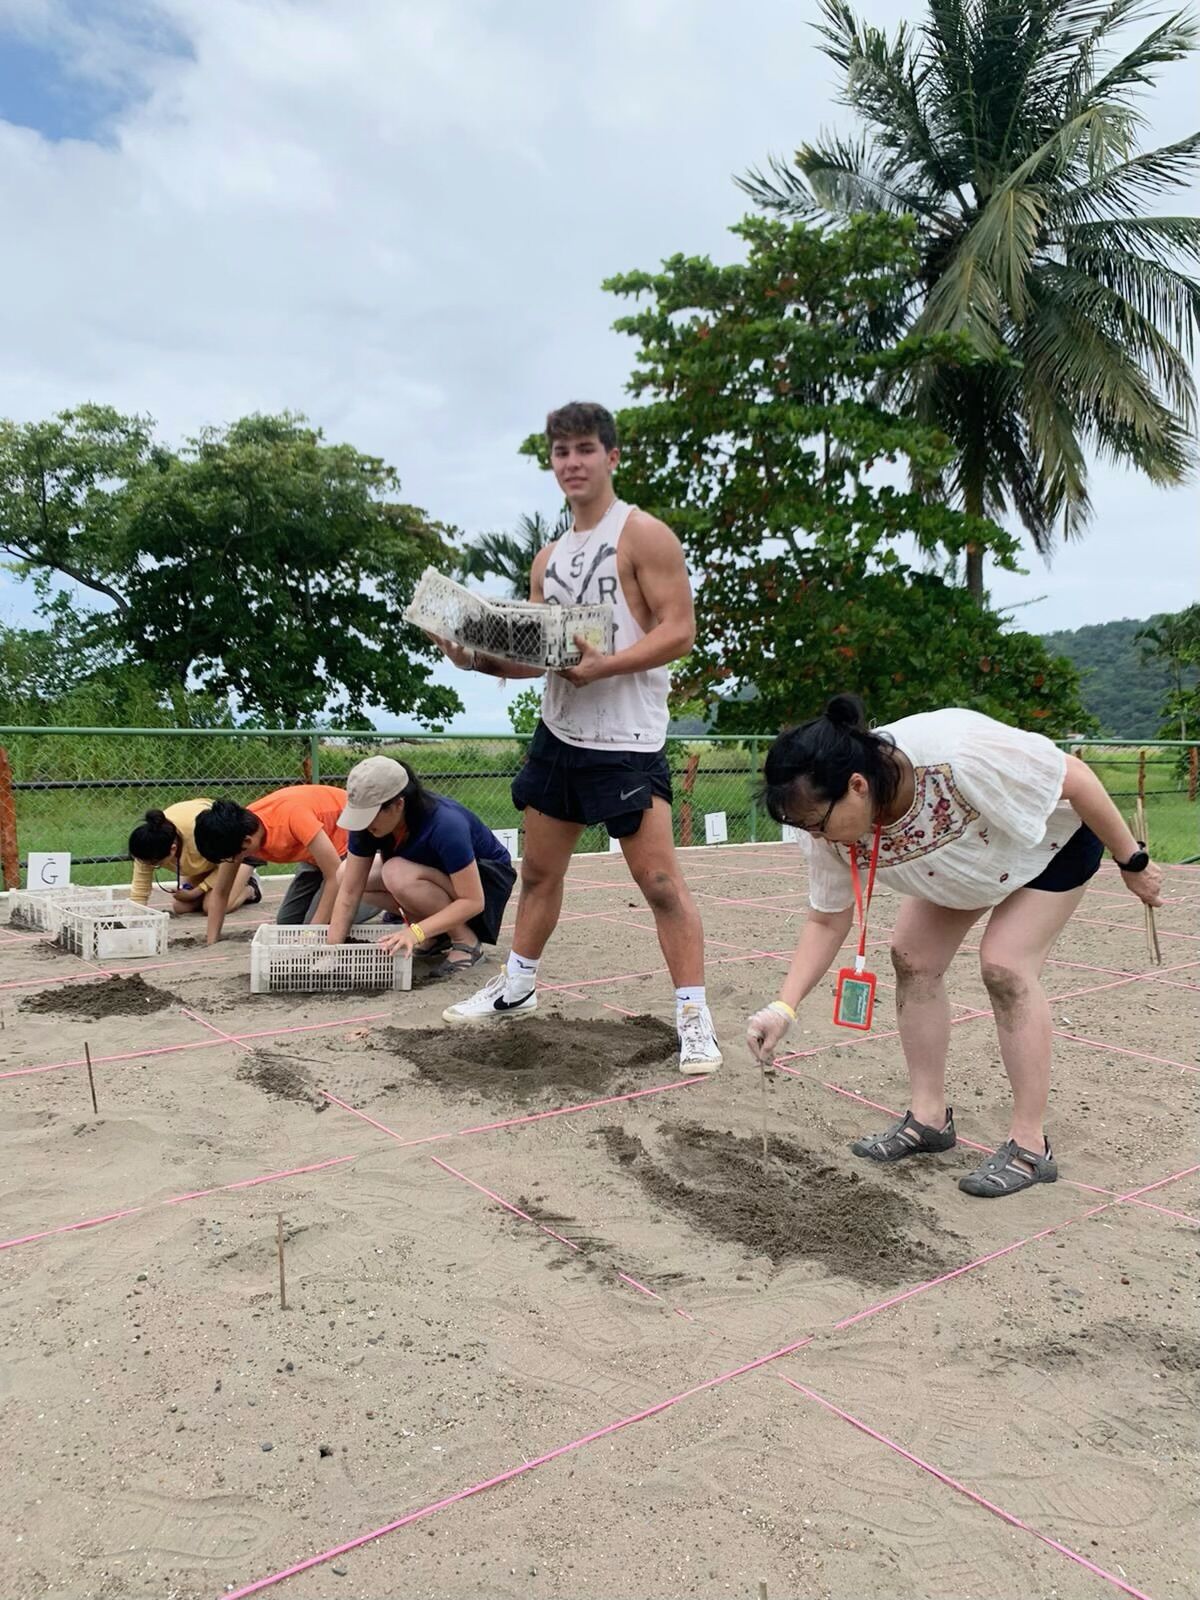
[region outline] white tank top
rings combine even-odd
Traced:
[[[556,672],[548,673],[542,701],[542,720],[560,740],[581,748],[620,750],[657,750],[664,746],[668,724],[669,669],[665,666],[603,679],[579,688],[572,685]],[[619,651],[646,636],[627,603],[618,574],[616,553],[632,507],[616,499],[594,528],[578,533],[573,528],[554,545],[544,576],[544,600],[561,605],[611,603],[614,609],[614,650]]]

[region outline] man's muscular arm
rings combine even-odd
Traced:
[[[653,623],[641,639],[611,655],[604,655],[580,639],[581,661],[575,668],[563,670],[562,676],[577,687],[607,677],[640,672],[677,661],[691,650],[695,637],[693,597],[684,555],[679,540],[665,524],[643,512],[632,512],[623,535],[633,560],[634,575]]]

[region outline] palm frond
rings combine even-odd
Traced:
[[[1100,48],[1115,32],[1144,13],[1147,21],[1156,9],[1156,0],[1114,0],[1098,8],[1084,0],[1081,8],[1091,13],[1087,24],[1079,29],[1074,61],[1064,76],[1062,87],[1064,105],[1071,107],[1077,103],[1085,88],[1094,82],[1095,61]]]
[[[1078,313],[1109,336],[1164,391],[1166,407],[1188,424],[1195,417],[1195,386],[1187,360],[1168,333],[1131,297],[1095,276],[1072,265],[1046,263],[1038,270],[1037,283],[1053,285],[1053,292],[1063,300],[1071,300]],[[1126,283],[1140,296],[1156,281],[1155,264],[1127,257]],[[1192,298],[1184,308],[1190,319],[1186,325],[1189,330],[1200,302],[1200,289],[1192,285]],[[1139,266],[1148,269],[1140,276],[1134,269]],[[1151,290],[1151,307],[1157,303]]]
[[[796,151],[795,164],[806,179],[813,194],[825,210],[836,215],[849,215],[859,211],[884,211],[899,215],[932,216],[936,209],[934,200],[912,187],[897,184],[893,164],[879,159],[865,138],[850,141],[830,134],[822,145],[803,145]]]
[[[734,183],[762,209],[807,222],[823,221],[827,215],[826,209],[814,196],[803,173],[781,157],[771,156],[767,163],[769,176],[758,168],[751,168],[743,175],[734,177]]]
[[[1033,413],[1035,395],[1059,395],[1100,447],[1122,452],[1145,472],[1151,462],[1173,482],[1187,468],[1178,448],[1182,424],[1155,392],[1151,377],[1115,331],[1093,320],[1092,305],[1079,294],[1077,284],[1043,271],[1030,289],[1035,308],[1021,334],[1017,349],[1023,364],[1027,409]],[[1034,430],[1030,427],[1035,446],[1043,448]]]
[[[1200,218],[1188,216],[1133,217],[1122,216],[1101,221],[1081,223],[1063,230],[1058,242],[1068,258],[1076,251],[1085,253],[1092,249],[1119,251],[1132,254],[1147,250],[1154,251],[1159,258],[1200,262]]]
[[[1169,145],[1137,155],[1108,168],[1087,181],[1057,195],[1054,202],[1054,214],[1062,226],[1120,216],[1131,207],[1140,207],[1146,200],[1156,198],[1163,190],[1188,188],[1200,166],[1200,135],[1199,131]]]
[[[1074,235],[1067,243],[1065,253],[1066,266],[1085,277],[1098,282],[1128,303],[1186,357],[1191,355],[1200,323],[1200,283],[1158,256],[1138,255],[1131,240],[1119,230],[1112,237],[1103,233],[1107,225],[1098,225],[1083,238]]]
[[[1154,84],[1154,69],[1183,59],[1195,50],[1200,35],[1195,21],[1182,11],[1164,21],[1094,82],[1077,90],[1080,104],[1097,104],[1104,101],[1119,102],[1128,106],[1132,96]]]
[[[844,103],[854,109],[872,129],[872,142],[882,149],[890,150],[898,169],[912,168],[924,172],[927,186],[939,193],[956,192],[965,210],[967,203],[961,187],[970,170],[960,150],[953,150],[942,129],[938,138],[927,119],[924,89],[933,63],[924,57],[912,32],[902,23],[890,44],[883,31],[857,23],[845,0],[821,0],[826,23],[817,28],[826,41],[820,48],[845,71]]]

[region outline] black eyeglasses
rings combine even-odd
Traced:
[[[823,833],[834,808],[839,803],[839,799],[834,799],[830,803],[820,820],[814,823],[791,823],[790,825],[810,834],[818,834]]]

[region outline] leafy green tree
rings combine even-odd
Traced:
[[[1015,542],[991,523],[948,507],[920,490],[943,470],[952,447],[944,432],[889,410],[878,399],[879,380],[931,364],[971,362],[970,352],[955,335],[912,336],[883,349],[876,332],[911,289],[916,268],[911,222],[875,214],[833,231],[751,217],[732,230],[748,244],[747,261],[718,267],[706,258],[673,257],[658,274],[631,273],[609,281],[610,291],[650,302],[615,324],[640,342],[630,389],[644,402],[621,412],[621,491],[677,528],[696,572],[698,640],[689,682],[672,682],[679,702],[699,694],[718,711],[719,730],[763,729],[812,712],[831,691],[853,685],[868,695],[876,715],[958,701],[1055,729],[1086,726],[1073,673],[1026,636],[1006,633],[997,618],[960,590],[905,566],[893,544],[907,534],[932,557],[976,543],[1011,565]],[[896,486],[897,466],[916,484]]]
[[[738,181],[763,207],[811,221],[869,212],[916,218],[921,273],[898,313],[898,326],[924,334],[962,330],[986,361],[957,367],[915,365],[894,376],[918,418],[939,425],[955,443],[942,477],[961,505],[975,516],[1015,514],[1040,552],[1049,552],[1056,533],[1078,535],[1089,517],[1086,458],[1089,452],[1136,467],[1157,484],[1179,484],[1193,459],[1195,388],[1187,362],[1200,312],[1200,287],[1185,269],[1200,258],[1200,218],[1143,212],[1167,191],[1186,188],[1200,161],[1200,133],[1153,151],[1139,150],[1140,97],[1163,65],[1186,58],[1197,46],[1197,24],[1182,11],[1157,22],[1136,44],[1124,46],[1123,30],[1149,25],[1156,12],[1146,0],[931,0],[923,26],[901,25],[893,38],[857,19],[846,0],[822,0],[822,48],[843,74],[842,98],[866,126],[861,136],[802,145],[791,165],[777,160]],[[967,556],[967,586],[982,593],[984,550],[973,544]]]
[[[1159,617],[1137,634],[1144,660],[1157,662],[1165,667],[1169,675],[1169,689],[1162,708],[1163,723],[1162,736],[1184,740],[1200,737],[1200,683],[1196,669],[1200,666],[1200,604],[1194,604],[1177,613]]]
[[[1095,724],[1081,703],[1078,672],[1065,658],[1052,657],[1038,637],[1015,630],[963,588],[899,562],[884,567],[864,556],[830,558],[815,552],[800,563],[788,553],[741,571],[728,567],[699,590],[706,621],[704,649],[694,653],[690,689],[716,711],[716,731],[746,734],[790,725],[816,714],[832,694],[853,689],[878,721],[956,704],[1057,737],[1091,731]],[[727,692],[733,684],[753,684],[751,697]]]
[[[562,537],[572,524],[569,508],[564,508],[552,526],[541,513],[522,514],[513,533],[494,532],[485,534],[468,544],[460,556],[459,571],[463,578],[481,580],[496,575],[505,582],[509,596],[518,599],[528,599],[530,590],[530,573],[534,558],[544,546]]]
[[[89,628],[121,643],[127,658],[144,665],[157,691],[167,693],[181,722],[209,697],[253,720],[279,724],[328,716],[347,722],[364,720],[369,705],[438,722],[461,708],[455,692],[430,681],[436,647],[400,619],[423,566],[448,564],[450,531],[396,498],[400,484],[392,467],[347,445],[330,445],[298,415],[253,416],[191,439],[178,454],[153,444],[147,419],[124,418],[106,408],[82,407],[41,425],[0,424],[0,542],[33,577],[68,576],[105,598],[113,610],[86,618]]]
[[[1041,635],[1051,655],[1064,654],[1080,671],[1084,704],[1096,720],[1101,734],[1124,739],[1151,739],[1159,735],[1164,700],[1173,687],[1169,672],[1156,656],[1147,657],[1137,642],[1138,633],[1162,620],[1156,617],[1144,620],[1120,619]]]
[[[533,734],[540,718],[542,691],[540,687],[528,687],[515,695],[508,705],[508,715],[514,733],[527,736]]]
[[[25,576],[53,572],[79,583],[122,611],[127,610],[128,548],[123,535],[122,507],[126,486],[165,454],[153,446],[151,418],[122,415],[110,407],[85,405],[61,412],[47,421],[23,424],[0,419],[0,548],[16,559],[16,569]]]

